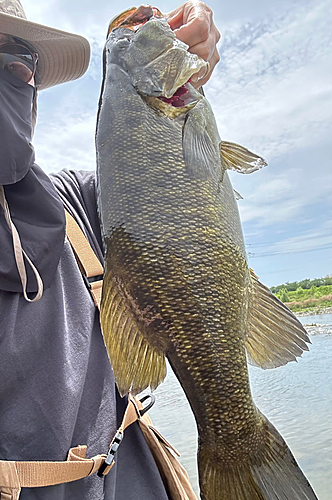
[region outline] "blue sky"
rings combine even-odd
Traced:
[[[221,60],[205,90],[215,113],[221,138],[243,144],[267,159],[270,166],[250,175],[230,174],[234,187],[243,197],[239,205],[250,265],[263,282],[269,286],[291,281],[324,276],[332,273],[332,177],[331,162],[332,112],[331,3],[325,0],[271,1],[256,0],[244,2],[234,0],[230,2],[213,0],[209,4],[214,10],[215,21],[222,34],[220,46]],[[94,133],[101,78],[101,55],[108,22],[113,16],[131,5],[100,1],[52,0],[37,3],[32,0],[23,0],[27,17],[31,20],[87,36],[92,46],[92,56],[89,70],[82,79],[41,92],[39,100],[39,117],[34,141],[38,163],[49,173],[65,168],[95,169]],[[172,0],[159,2],[156,6],[165,12],[181,4]]]

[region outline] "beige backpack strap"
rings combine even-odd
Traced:
[[[69,450],[67,461],[59,462],[42,462],[34,461],[30,462],[18,461],[8,461],[0,460],[0,500],[18,500],[22,487],[38,487],[49,486],[74,481],[93,474],[98,471],[101,477],[106,475],[110,470],[114,464],[114,456],[122,440],[125,429],[141,417],[136,405],[131,397],[129,397],[127,407],[121,424],[111,443],[109,454],[97,455],[89,459],[86,458],[87,447],[84,445],[78,446]],[[104,462],[110,457],[109,463]]]
[[[22,248],[20,237],[16,227],[12,221],[10,212],[8,204],[6,199],[4,190],[3,186],[0,186],[0,204],[3,209],[6,222],[12,235],[14,254],[15,260],[17,267],[22,286],[23,294],[25,299],[29,302],[35,302],[39,300],[42,296],[43,292],[43,282],[40,276],[38,271],[26,253]],[[27,276],[25,264],[23,256],[29,264],[35,276],[38,286],[38,290],[34,298],[30,299],[27,294]]]
[[[138,400],[134,399],[129,393],[128,395],[128,402],[127,407],[124,414],[122,422],[110,445],[109,451],[105,461],[100,468],[98,472],[98,476],[102,477],[109,472],[114,463],[114,456],[123,439],[125,429],[135,422],[141,418],[141,416],[137,404]]]
[[[101,279],[94,281],[89,281],[89,278],[101,277],[102,278],[104,270],[100,262],[96,256],[82,230],[72,216],[65,210],[66,218],[66,233],[74,252],[84,280],[93,298],[95,304],[99,309],[100,305],[103,279]]]
[[[150,418],[146,412],[138,418],[139,425],[154,458],[166,489],[168,493],[169,498],[173,500],[198,500],[191,485],[189,477],[186,471],[177,459],[175,455],[180,456],[179,452],[165,439],[153,425]],[[129,393],[129,398],[139,411],[143,408],[139,400],[135,399]]]
[[[150,418],[143,407],[140,400],[128,393],[128,405],[124,415],[122,423],[118,431],[111,444],[108,455],[104,463],[99,470],[98,475],[102,475],[108,472],[108,465],[112,466],[114,454],[123,439],[124,429],[137,420],[143,434],[157,465],[168,495],[171,500],[198,500],[190,483],[189,476],[184,468],[177,459],[175,455],[180,456],[176,449],[154,428]]]
[[[178,500],[197,500],[197,497],[191,485],[189,477],[186,471],[177,459],[175,455],[180,456],[176,449],[150,424],[144,415],[139,421],[139,425],[155,460],[166,489],[170,498]]]
[[[69,450],[67,461],[57,462],[41,462],[35,461],[31,462],[7,461],[0,461],[0,500],[18,500],[22,487],[38,487],[49,486],[74,481],[85,477],[92,474],[98,470],[106,458],[106,455],[98,455],[86,460],[86,446],[79,446]]]

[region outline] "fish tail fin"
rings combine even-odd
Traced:
[[[231,459],[231,454],[227,460],[217,460],[218,450],[215,454],[208,445],[200,442],[198,458],[201,493],[201,500],[318,500],[308,481],[298,465],[286,443],[271,423],[266,418],[264,424],[266,437],[265,443],[258,451],[248,454],[248,458],[240,463]]]

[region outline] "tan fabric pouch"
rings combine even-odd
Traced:
[[[198,500],[192,488],[187,472],[177,459],[175,455],[180,456],[176,449],[154,428],[150,418],[146,413],[145,415],[137,420],[154,458],[158,468],[168,495],[171,500]],[[140,408],[140,402],[135,398],[135,402]]]

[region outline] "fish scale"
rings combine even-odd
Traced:
[[[178,42],[165,21],[152,15],[144,25],[133,30],[113,24],[105,48],[105,71],[99,109],[96,139],[98,184],[98,203],[106,252],[101,317],[102,329],[120,393],[124,395],[130,388],[135,394],[149,386],[154,390],[166,375],[165,357],[167,357],[185,392],[196,419],[199,437],[198,452],[201,498],[207,500],[266,500],[291,498],[301,500],[317,498],[281,436],[254,404],[251,396],[246,356],[264,368],[284,364],[301,355],[309,340],[300,323],[258,280],[248,268],[239,215],[234,193],[226,169],[231,168],[247,174],[265,165],[264,161],[241,146],[220,141],[212,111],[205,98],[188,83],[186,92],[182,92],[185,106],[172,109],[169,88],[179,88],[197,69],[198,64],[204,65]],[[166,46],[162,52],[163,34]],[[158,95],[168,99],[159,100]]]

